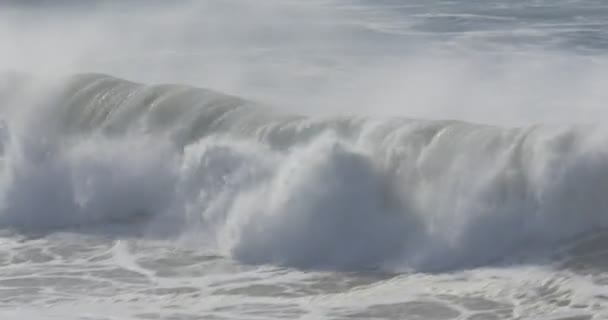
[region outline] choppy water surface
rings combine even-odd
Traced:
[[[484,319],[598,320],[608,318],[608,157],[608,135],[604,127],[608,94],[604,85],[608,76],[608,5],[601,1],[282,1],[163,1],[80,2],[74,1],[7,1],[0,5],[0,60],[0,316],[5,319],[404,319],[421,320]]]

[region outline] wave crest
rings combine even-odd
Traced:
[[[73,75],[32,104],[23,104],[24,99],[3,99],[2,162],[0,172],[0,225],[25,230],[39,230],[130,221],[143,215],[149,223],[148,234],[187,238],[209,251],[229,255],[247,263],[271,263],[305,268],[376,269],[433,271],[482,265],[517,252],[553,248],[568,239],[608,227],[608,160],[605,135],[598,126],[503,128],[458,122],[365,117],[313,118],[291,115],[235,97],[191,87],[175,85],[147,86],[103,75]]]

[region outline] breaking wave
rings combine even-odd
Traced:
[[[368,269],[429,271],[479,266],[516,253],[551,248],[569,239],[608,227],[608,137],[599,126],[540,126],[504,128],[453,121],[430,121],[399,118],[348,117],[316,118],[293,115],[236,97],[178,84],[148,86],[98,74],[82,74],[49,83],[22,75],[5,76],[0,87],[0,109],[4,120],[0,132],[0,226],[23,231],[45,231],[110,223],[121,224],[146,221],[146,235],[191,240],[203,249],[248,263],[264,263],[306,268],[361,270]]]

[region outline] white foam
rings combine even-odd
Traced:
[[[0,222],[3,226],[27,230],[51,230],[114,223],[149,222],[147,236],[194,240],[202,250],[233,257],[248,263],[266,263],[309,268],[341,269],[440,270],[483,265],[520,251],[549,250],[567,240],[608,226],[608,202],[601,192],[608,187],[608,174],[605,131],[593,126],[552,126],[512,129],[453,122],[396,119],[291,117],[219,93],[178,86],[146,87],[105,76],[83,75],[68,79],[72,89],[53,97],[54,103],[7,115],[11,127],[4,126]]]

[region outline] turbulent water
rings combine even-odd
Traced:
[[[473,320],[492,319],[593,320],[608,318],[608,133],[604,125],[605,82],[608,77],[608,6],[601,1],[385,1],[267,2],[209,0],[197,2],[10,2],[0,5],[0,35],[9,39],[0,57],[3,71],[0,80],[0,314],[3,319],[357,319]]]

